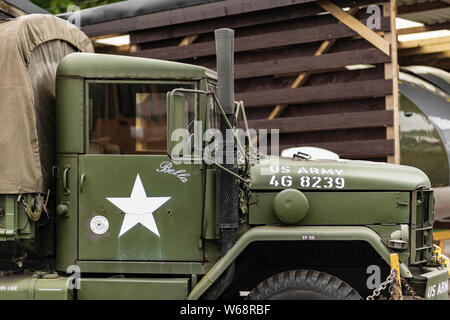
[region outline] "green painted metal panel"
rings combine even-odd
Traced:
[[[29,207],[32,209],[36,194],[8,195],[0,195],[0,241],[20,241],[22,245],[35,254],[42,256],[54,255],[53,221],[47,218],[46,212],[41,212],[41,216],[37,223],[31,220],[26,213],[22,201],[25,200]],[[18,201],[20,197],[20,202]]]
[[[411,247],[410,249],[410,229],[408,224],[401,224],[389,225],[375,224],[373,225],[368,225],[368,227],[375,231],[381,238],[381,240],[386,247],[388,247],[388,241],[392,239],[402,240],[408,242],[408,248],[404,250],[396,250],[399,255],[399,261],[408,263],[409,261]]]
[[[56,205],[63,205],[67,206],[68,210],[66,215],[56,215],[56,269],[65,272],[69,265],[74,265],[77,259],[77,241],[78,223],[77,219],[78,209],[78,155],[57,155],[56,185],[56,190],[57,200]],[[63,187],[64,177],[64,171],[66,174],[66,179],[68,190]]]
[[[18,275],[4,276],[0,277],[0,298],[3,300],[26,300],[33,299],[34,293],[33,287],[37,279],[33,279],[31,274],[27,275]]]
[[[426,300],[448,300],[448,278],[449,276],[447,268],[438,269],[432,268],[427,273],[420,275],[427,279],[426,287],[425,292],[425,296]]]
[[[56,274],[50,278],[46,278],[46,276],[38,276],[35,274],[25,274],[19,275],[4,276],[0,277],[0,299],[3,300],[69,300],[73,298],[72,290],[69,287],[68,278],[56,275]]]
[[[84,153],[84,81],[80,78],[70,78],[58,77],[56,81],[56,153]]]
[[[73,300],[73,290],[69,288],[69,278],[65,277],[58,276],[57,278],[51,279],[42,278],[37,280],[34,290],[34,300]]]
[[[80,53],[75,53],[67,56],[61,60],[57,70],[57,75],[62,76],[92,78],[154,79],[176,79],[180,80],[193,79],[200,79],[208,77],[216,78],[216,72],[203,67],[181,63],[152,59],[115,55]]]
[[[2,214],[0,217],[0,241],[12,241],[16,240],[17,222],[18,210],[18,206],[16,205],[17,195],[0,195],[0,208],[2,208]]]
[[[81,286],[77,293],[78,299],[83,300],[151,300],[177,300],[186,299],[188,292],[189,278],[173,278],[167,279],[161,278],[157,279],[119,278],[110,278],[106,279],[96,278],[81,278]]]
[[[204,223],[204,235],[203,235],[205,239],[219,239],[219,232],[217,227],[216,218],[216,182],[215,177],[216,169],[207,169],[206,174],[205,195],[204,216],[205,214]]]
[[[304,219],[297,223],[299,225],[364,225],[380,223],[388,224],[409,223],[409,192],[383,192],[303,192],[309,201],[309,210]],[[274,210],[273,203],[275,197],[278,193],[271,192],[269,193],[254,193],[250,201],[249,210],[249,224],[283,224],[277,217]]]
[[[259,226],[250,229],[246,232],[242,234],[233,247],[220,259],[216,263],[198,283],[193,289],[189,295],[188,299],[199,299],[204,292],[216,281],[227,268],[242,252],[250,243],[260,241],[324,241],[328,240],[343,241],[366,241],[380,256],[386,263],[390,263],[389,252],[388,248],[384,246],[380,237],[376,232],[367,227],[359,226],[282,226]],[[403,277],[411,277],[411,273],[405,264],[401,263],[400,270]]]
[[[412,167],[395,165],[386,163],[379,163],[366,161],[346,160],[330,161],[296,160],[285,158],[280,158],[272,157],[252,167],[251,172],[251,188],[254,190],[280,190],[288,188],[293,188],[301,190],[327,191],[332,190],[342,191],[353,190],[381,190],[385,191],[389,190],[408,191],[416,190],[420,186],[427,188],[431,186],[428,178],[421,170]]]
[[[77,264],[83,272],[90,273],[113,273],[147,274],[205,274],[218,258],[216,257],[204,262],[172,262],[150,261],[78,261]],[[220,253],[220,247],[218,251]]]
[[[85,175],[83,186],[80,190],[79,228],[79,260],[184,261],[203,261],[203,251],[201,247],[202,223],[202,176],[201,165],[192,164],[180,165],[172,164],[166,155],[82,155],[80,159],[80,173]],[[170,163],[174,170],[185,170],[189,175],[185,183],[175,175],[160,170],[164,163]],[[139,184],[141,180],[147,199],[135,198],[132,192]],[[131,197],[132,207],[116,206],[121,201],[128,201]],[[135,205],[147,212],[140,214],[134,214]],[[152,209],[146,209],[152,207],[157,198],[163,200]],[[99,222],[99,227],[107,225],[106,229],[97,229],[95,222]]]

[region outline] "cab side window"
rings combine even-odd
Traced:
[[[166,93],[176,88],[194,89],[194,83],[153,83],[131,84],[97,83],[90,83],[89,88],[89,154],[165,154],[167,145],[167,132]],[[186,102],[190,105],[186,112],[193,113],[188,115],[187,119],[194,119],[195,101],[194,97]]]

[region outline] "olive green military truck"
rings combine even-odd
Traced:
[[[265,155],[255,149],[251,138],[240,142],[230,128],[245,127],[245,112],[242,103],[233,101],[233,31],[226,29],[216,31],[218,73],[198,66],[150,59],[94,54],[88,39],[71,24],[50,16],[32,15],[0,24],[0,35],[5,46],[0,47],[0,120],[0,299],[365,299],[387,279],[392,281],[390,253],[398,254],[404,295],[414,294],[429,299],[447,299],[448,271],[432,243],[433,195],[427,175],[413,167],[349,160],[311,160],[305,153],[289,158]],[[175,134],[184,128],[191,146],[197,135],[213,129],[221,133],[231,132],[231,138],[211,152],[203,141],[190,148],[180,148]],[[207,149],[212,154],[228,155],[231,160],[224,163],[204,160]],[[378,291],[379,297],[391,297],[387,289]]]

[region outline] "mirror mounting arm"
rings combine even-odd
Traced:
[[[168,101],[173,101],[173,96],[180,93],[195,93],[208,95],[212,95],[213,98],[217,106],[229,129],[233,130],[233,135],[237,145],[243,155],[247,158],[247,155],[245,151],[238,138],[235,128],[233,128],[227,117],[225,112],[216,95],[213,91],[206,91],[195,89],[177,88],[167,93]],[[244,117],[245,124],[248,130],[247,120],[245,115],[245,111],[242,100],[239,102],[235,102],[241,107],[236,111],[242,110]]]

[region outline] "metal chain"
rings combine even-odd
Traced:
[[[374,300],[374,298],[379,296],[381,293],[381,291],[385,290],[387,286],[392,284],[394,282],[396,275],[396,270],[392,269],[386,280],[382,283],[380,284],[379,288],[375,289],[372,294],[365,299],[368,300]]]
[[[374,300],[374,298],[379,296],[384,289],[389,285],[390,300],[392,300],[395,292],[400,292],[400,289],[402,283],[403,285],[411,296],[416,300],[424,300],[424,298],[418,295],[408,283],[405,278],[401,278],[401,284],[398,282],[396,275],[396,270],[392,269],[390,274],[384,282],[380,284],[379,288],[375,289],[372,294],[365,299],[368,300]]]
[[[394,297],[396,298],[395,300],[402,300],[403,297],[401,291],[401,283],[398,278],[399,277],[395,276],[394,279],[389,288],[390,297],[389,300],[394,300]]]
[[[405,278],[402,278],[401,280],[403,285],[414,299],[417,300],[426,300],[423,297],[419,296],[407,282]]]
[[[21,197],[21,202],[24,208],[24,210],[27,215],[30,219],[30,220],[35,221],[39,220],[39,219],[41,215],[41,211],[39,210],[34,211],[31,209],[26,201],[25,197]]]

